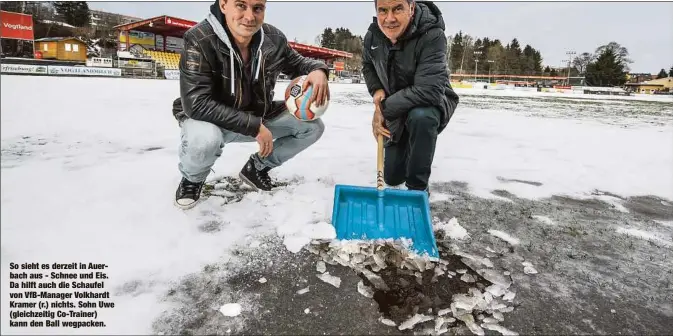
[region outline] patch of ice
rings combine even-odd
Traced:
[[[523,272],[526,274],[537,274],[538,272],[533,266],[531,262],[525,261],[527,262],[522,262],[522,264],[524,267]]]
[[[357,289],[359,293],[368,298],[373,298],[374,293],[372,289],[365,285],[363,281],[361,280],[360,280],[357,285]]]
[[[379,321],[385,325],[395,327],[396,325],[397,324],[393,321],[385,318],[380,318]]]
[[[519,334],[504,327],[496,324],[490,323],[482,323],[481,326],[485,329],[496,331],[502,334],[502,335],[511,336],[518,336]]]
[[[229,303],[222,305],[219,310],[224,316],[233,317],[237,316],[241,313],[242,309],[241,305],[237,303]]]
[[[437,229],[443,231],[447,237],[460,240],[467,238],[469,234],[465,228],[460,225],[457,219],[453,217],[446,223],[439,223],[436,225]]]
[[[475,334],[481,336],[485,335],[485,334],[482,328],[478,325],[476,323],[474,319],[473,315],[469,314],[462,314],[464,315],[456,316],[456,318],[464,322],[470,331],[471,331]]]
[[[512,245],[519,245],[520,241],[516,238],[504,232],[503,231],[490,229],[489,231],[488,229],[488,233],[503,240]]]
[[[510,301],[511,302],[514,298],[516,294],[517,293],[509,291],[501,298],[506,301]]]
[[[318,274],[317,277],[324,282],[325,282],[337,288],[339,288],[341,283],[341,279],[338,277],[330,275],[329,272],[325,272],[327,273]]]
[[[415,315],[401,323],[398,328],[400,330],[412,329],[416,324],[421,323],[432,320],[433,318],[434,317],[424,315],[422,314],[415,314]]]
[[[442,309],[438,311],[437,315],[440,316],[446,315],[447,314],[451,312],[451,309],[449,308],[445,308],[447,309]]]
[[[462,276],[461,276],[460,280],[464,281],[462,282],[471,283],[476,282],[476,279],[471,275],[466,273]]]
[[[449,200],[450,199],[450,195],[442,193],[434,192],[432,192],[430,196],[429,200],[431,203],[438,202],[444,202]]]
[[[298,295],[302,295],[309,292],[310,288],[311,287],[308,287],[301,289],[296,292]]]
[[[285,236],[284,241],[284,243],[286,247],[289,251],[293,253],[297,253],[306,245],[311,241],[311,239],[305,236]]]
[[[316,271],[320,273],[322,273],[326,272],[326,265],[324,261],[318,261],[316,264]]]
[[[538,215],[533,215],[532,217],[537,220],[545,224],[551,225],[555,225],[554,221],[550,218],[546,216]]]
[[[657,223],[670,228],[673,228],[673,221],[653,220]]]
[[[656,233],[650,232],[632,228],[619,227],[616,231],[618,233],[625,234],[633,237],[645,239],[645,240],[657,242],[665,246],[672,246],[673,244],[669,239],[667,240],[662,237]]]

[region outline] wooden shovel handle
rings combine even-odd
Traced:
[[[380,133],[377,138],[378,151],[377,152],[377,189],[379,190],[383,190],[384,188],[383,171],[384,166],[383,143],[383,137]]]

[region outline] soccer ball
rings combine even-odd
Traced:
[[[302,86],[307,77],[306,75],[292,79],[287,87],[285,93],[285,101],[288,112],[298,119],[304,121],[310,121],[318,119],[326,112],[329,102],[330,101],[326,101],[325,104],[319,107],[314,102],[315,98],[312,85],[308,87],[305,92],[302,92]]]

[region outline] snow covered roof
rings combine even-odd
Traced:
[[[50,37],[46,38],[36,39],[35,42],[56,42],[68,40],[76,40],[84,44],[86,44],[85,42],[80,39],[76,37]]]

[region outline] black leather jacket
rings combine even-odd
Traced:
[[[210,122],[222,128],[253,137],[257,135],[262,122],[277,116],[285,110],[284,101],[273,101],[276,79],[281,72],[292,78],[307,74],[317,69],[323,69],[328,77],[330,72],[323,62],[303,57],[290,47],[284,34],[273,25],[263,24],[262,29],[255,36],[251,45],[253,105],[253,111],[239,111],[242,98],[242,62],[237,47],[230,42],[230,37],[223,24],[225,18],[216,16],[218,10],[215,14],[211,13],[208,18],[190,29],[183,35],[184,45],[179,65],[180,77],[180,97],[175,100],[173,106],[173,115],[179,121],[189,118]]]

